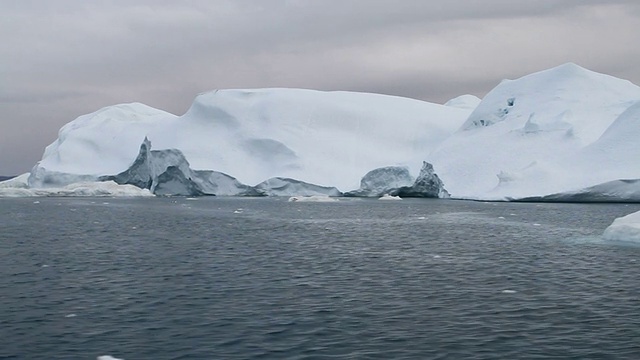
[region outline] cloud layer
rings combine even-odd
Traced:
[[[183,113],[198,92],[217,88],[298,87],[326,90],[351,90],[384,93],[440,102],[464,93],[482,96],[503,78],[513,78],[567,62],[575,62],[585,67],[640,83],[640,49],[637,45],[637,35],[640,31],[640,4],[636,1],[539,0],[535,1],[504,0],[472,1],[463,0],[433,1],[334,0],[318,1],[293,0],[127,1],[22,0],[0,3],[3,20],[0,24],[0,152],[0,174],[15,174],[27,171],[41,157],[44,146],[55,140],[57,129],[78,116],[115,103],[137,101],[178,114]]]

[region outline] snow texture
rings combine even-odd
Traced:
[[[361,175],[382,167],[406,168],[409,174],[416,174],[424,159],[434,166],[438,175],[421,184],[423,194],[429,186],[441,187],[438,197],[446,197],[444,186],[454,198],[497,200],[518,200],[535,198],[546,201],[633,201],[638,198],[640,117],[640,88],[630,82],[594,72],[570,63],[516,79],[503,81],[480,101],[471,95],[464,95],[441,105],[391,96],[348,92],[327,92],[293,89],[221,90],[200,94],[185,115],[177,116],[136,103],[112,106],[78,118],[61,128],[57,140],[46,148],[43,158],[33,169],[28,179],[29,188],[60,188],[72,183],[110,179],[147,188],[158,194],[225,195],[276,193],[277,186],[267,185],[279,179],[297,192],[310,191],[310,185],[347,191],[357,189]],[[394,181],[407,181],[404,176],[388,176],[386,185],[377,184],[369,189],[372,197],[382,195],[380,189],[394,188]],[[140,141],[146,137],[158,150],[145,149],[146,157],[141,159]],[[261,190],[242,184],[259,184],[268,180]],[[291,195],[292,191],[284,189],[280,194]]]
[[[1,189],[12,188],[20,188],[25,189],[29,187],[28,184],[28,179],[30,175],[30,173],[26,173],[16,177],[0,182],[0,192],[2,190]]]
[[[481,99],[473,95],[466,94],[468,95],[462,95],[446,102],[444,105],[458,108],[465,109],[472,111],[481,103]]]
[[[256,190],[259,192],[269,196],[331,196],[333,197],[342,196],[342,193],[336,187],[325,187],[307,183],[292,179],[286,178],[276,178],[269,179],[255,186]]]
[[[636,203],[640,202],[640,180],[636,179],[632,180],[626,180],[615,180],[576,191],[571,191],[543,196],[518,199],[520,201],[549,202],[627,202]]]
[[[60,188],[36,188],[10,187],[0,188],[0,197],[78,197],[82,196],[91,197],[149,197],[154,195],[146,189],[141,189],[132,185],[120,185],[112,181],[105,182],[83,182],[70,184]]]
[[[51,178],[59,179],[58,184],[77,180],[78,176],[100,177],[118,174],[128,169],[138,153],[141,140],[147,137],[157,149],[179,149],[194,170],[213,170],[231,175],[244,184],[256,184],[274,177],[289,178],[323,186],[334,186],[345,191],[357,188],[361,174],[388,164],[407,166],[417,172],[423,158],[462,124],[471,111],[409,99],[383,95],[347,92],[328,92],[294,89],[258,89],[254,90],[221,90],[204,93],[198,96],[187,113],[180,117],[136,103],[112,106],[78,118],[61,129],[57,140],[46,148],[43,158],[32,172],[31,186],[57,185]]]
[[[414,183],[414,179],[411,175],[407,167],[395,166],[388,166],[368,171],[361,180],[359,189],[348,193],[347,196],[370,197],[379,197],[401,187],[410,186]]]
[[[590,71],[573,64],[567,64],[529,75],[513,81],[506,80],[489,92],[457,132],[442,143],[427,159],[437,170],[438,174],[454,198],[499,200],[541,196],[574,191],[621,179],[640,179],[640,167],[637,162],[640,149],[635,143],[640,129],[639,112],[640,88],[630,82]]]
[[[151,150],[151,143],[146,137],[140,146],[138,155],[128,169],[114,176],[101,176],[99,180],[112,180],[119,184],[127,184],[150,190],[153,194],[170,196],[227,195],[246,195],[257,196],[261,194],[248,186],[240,183],[234,178],[228,175],[214,171],[201,170],[197,171],[192,170],[189,163],[179,149]]]
[[[603,235],[605,239],[610,240],[619,241],[640,242],[640,212],[636,212],[626,216],[615,219],[613,223],[605,230]]]

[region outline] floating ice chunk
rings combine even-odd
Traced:
[[[603,235],[606,240],[640,242],[640,211],[613,220],[615,221],[605,230]]]
[[[65,315],[66,318],[72,318],[77,316],[76,314],[73,313]]]
[[[87,196],[110,197],[148,197],[155,196],[146,189],[141,189],[131,185],[119,185],[112,181],[107,181],[103,182],[87,182],[73,183],[60,188],[28,188],[0,187],[0,197],[31,197],[35,196],[44,197],[74,197]]]
[[[338,199],[327,196],[313,195],[315,196],[296,196],[290,197],[288,201],[291,202],[336,202],[339,200]]]
[[[507,290],[503,290],[502,293],[507,294],[514,294],[518,292],[514,290],[505,289]]]
[[[398,196],[388,195],[390,194],[384,194],[383,196],[378,199],[379,200],[402,200],[402,198]]]
[[[109,355],[105,355],[101,356],[99,356],[98,355],[97,360],[123,360],[125,359],[116,358]]]

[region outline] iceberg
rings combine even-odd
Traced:
[[[623,133],[636,134],[640,132],[637,103],[640,99],[640,88],[630,82],[588,70],[574,64],[567,64],[532,74],[514,80],[505,80],[487,94],[456,133],[444,141],[425,159],[433,164],[453,198],[492,200],[506,200],[548,195],[576,191],[612,181],[624,179],[640,179],[640,168],[635,160],[640,151],[632,137]]]
[[[384,194],[383,196],[378,199],[379,200],[390,201],[397,200],[402,200],[402,198],[398,196],[393,196],[388,194]]]
[[[608,240],[619,241],[640,242],[640,212],[636,212],[616,219],[604,232],[603,237]]]
[[[107,181],[144,188],[157,195],[291,196],[338,195],[378,197],[383,195],[514,201],[639,201],[640,159],[640,88],[628,81],[597,73],[570,63],[512,80],[503,80],[481,100],[473,95],[462,95],[442,105],[392,96],[339,91],[331,92],[297,89],[215,90],[198,95],[186,113],[178,116],[137,103],[115,105],[81,116],[62,127],[56,140],[45,149],[42,160],[33,167],[24,185],[10,187],[15,195],[34,189],[60,189],[71,184]],[[411,174],[421,172],[414,181]]]
[[[258,184],[268,179],[279,177],[346,190],[357,188],[361,174],[388,164],[407,166],[417,172],[423,158],[462,124],[472,110],[392,96],[339,91],[330,92],[296,89],[254,89],[250,90],[218,90],[200,94],[185,115],[177,116],[136,103],[112,106],[78,118],[61,128],[56,141],[47,147],[42,159],[34,168],[29,182],[32,187],[57,186],[119,174],[127,170],[139,153],[141,140],[145,137],[153,143],[155,149],[178,149],[194,171],[215,171],[233,176],[242,184]]]
[[[364,175],[360,182],[360,186],[358,190],[352,191],[345,194],[346,196],[369,197],[379,197],[384,195],[401,187],[410,186],[414,183],[414,179],[411,175],[407,167],[399,166],[389,166],[385,167],[379,168],[370,171]]]
[[[449,194],[445,189],[443,183],[435,172],[433,166],[429,163],[423,162],[419,175],[414,181],[408,169],[404,167],[385,167],[373,170],[369,172],[362,178],[360,188],[357,190],[346,193],[345,196],[365,197],[379,197],[387,195],[398,197],[450,198]]]
[[[432,164],[425,161],[415,182],[410,186],[404,186],[390,192],[390,195],[402,197],[412,197],[435,198],[449,198],[450,194],[446,190],[442,181],[435,172]]]
[[[587,202],[594,203],[621,202],[640,203],[640,179],[622,179],[608,182],[579,190],[534,197],[527,197],[514,200],[526,202]]]
[[[28,182],[28,178],[29,180],[30,173],[26,173],[16,177],[5,180],[0,182],[0,189],[14,188],[19,188],[26,189],[29,187]]]
[[[234,177],[214,171],[196,171],[192,170],[189,163],[181,151],[177,149],[151,150],[151,143],[146,136],[141,145],[137,156],[130,167],[124,171],[114,176],[103,176],[98,179],[105,182],[110,180],[122,185],[126,184],[149,190],[156,195],[175,196],[223,195],[230,196],[258,196],[262,194],[251,187],[238,182]]]
[[[142,189],[132,185],[120,185],[112,181],[106,181],[104,182],[87,182],[73,183],[60,188],[40,188],[0,187],[0,197],[93,197],[150,197],[154,196],[148,189]]]
[[[342,194],[336,187],[328,187],[311,184],[293,179],[276,177],[276,178],[269,179],[255,186],[256,191],[269,196],[294,196],[298,197],[303,196],[326,196],[335,197],[342,196]]]
[[[311,196],[294,196],[289,198],[288,201],[291,202],[336,202],[340,201],[338,199],[327,196],[319,195],[315,195]]]

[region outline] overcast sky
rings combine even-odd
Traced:
[[[226,88],[295,87],[325,90],[352,90],[405,96],[440,103],[458,95],[470,93],[481,97],[504,78],[515,78],[564,63],[570,62],[640,84],[640,2],[636,0],[322,0],[205,0],[201,1],[157,0],[142,1],[0,0],[0,176],[27,172],[41,157],[45,146],[54,141],[61,126],[79,116],[113,104],[136,101],[177,114],[184,113],[198,92]]]

